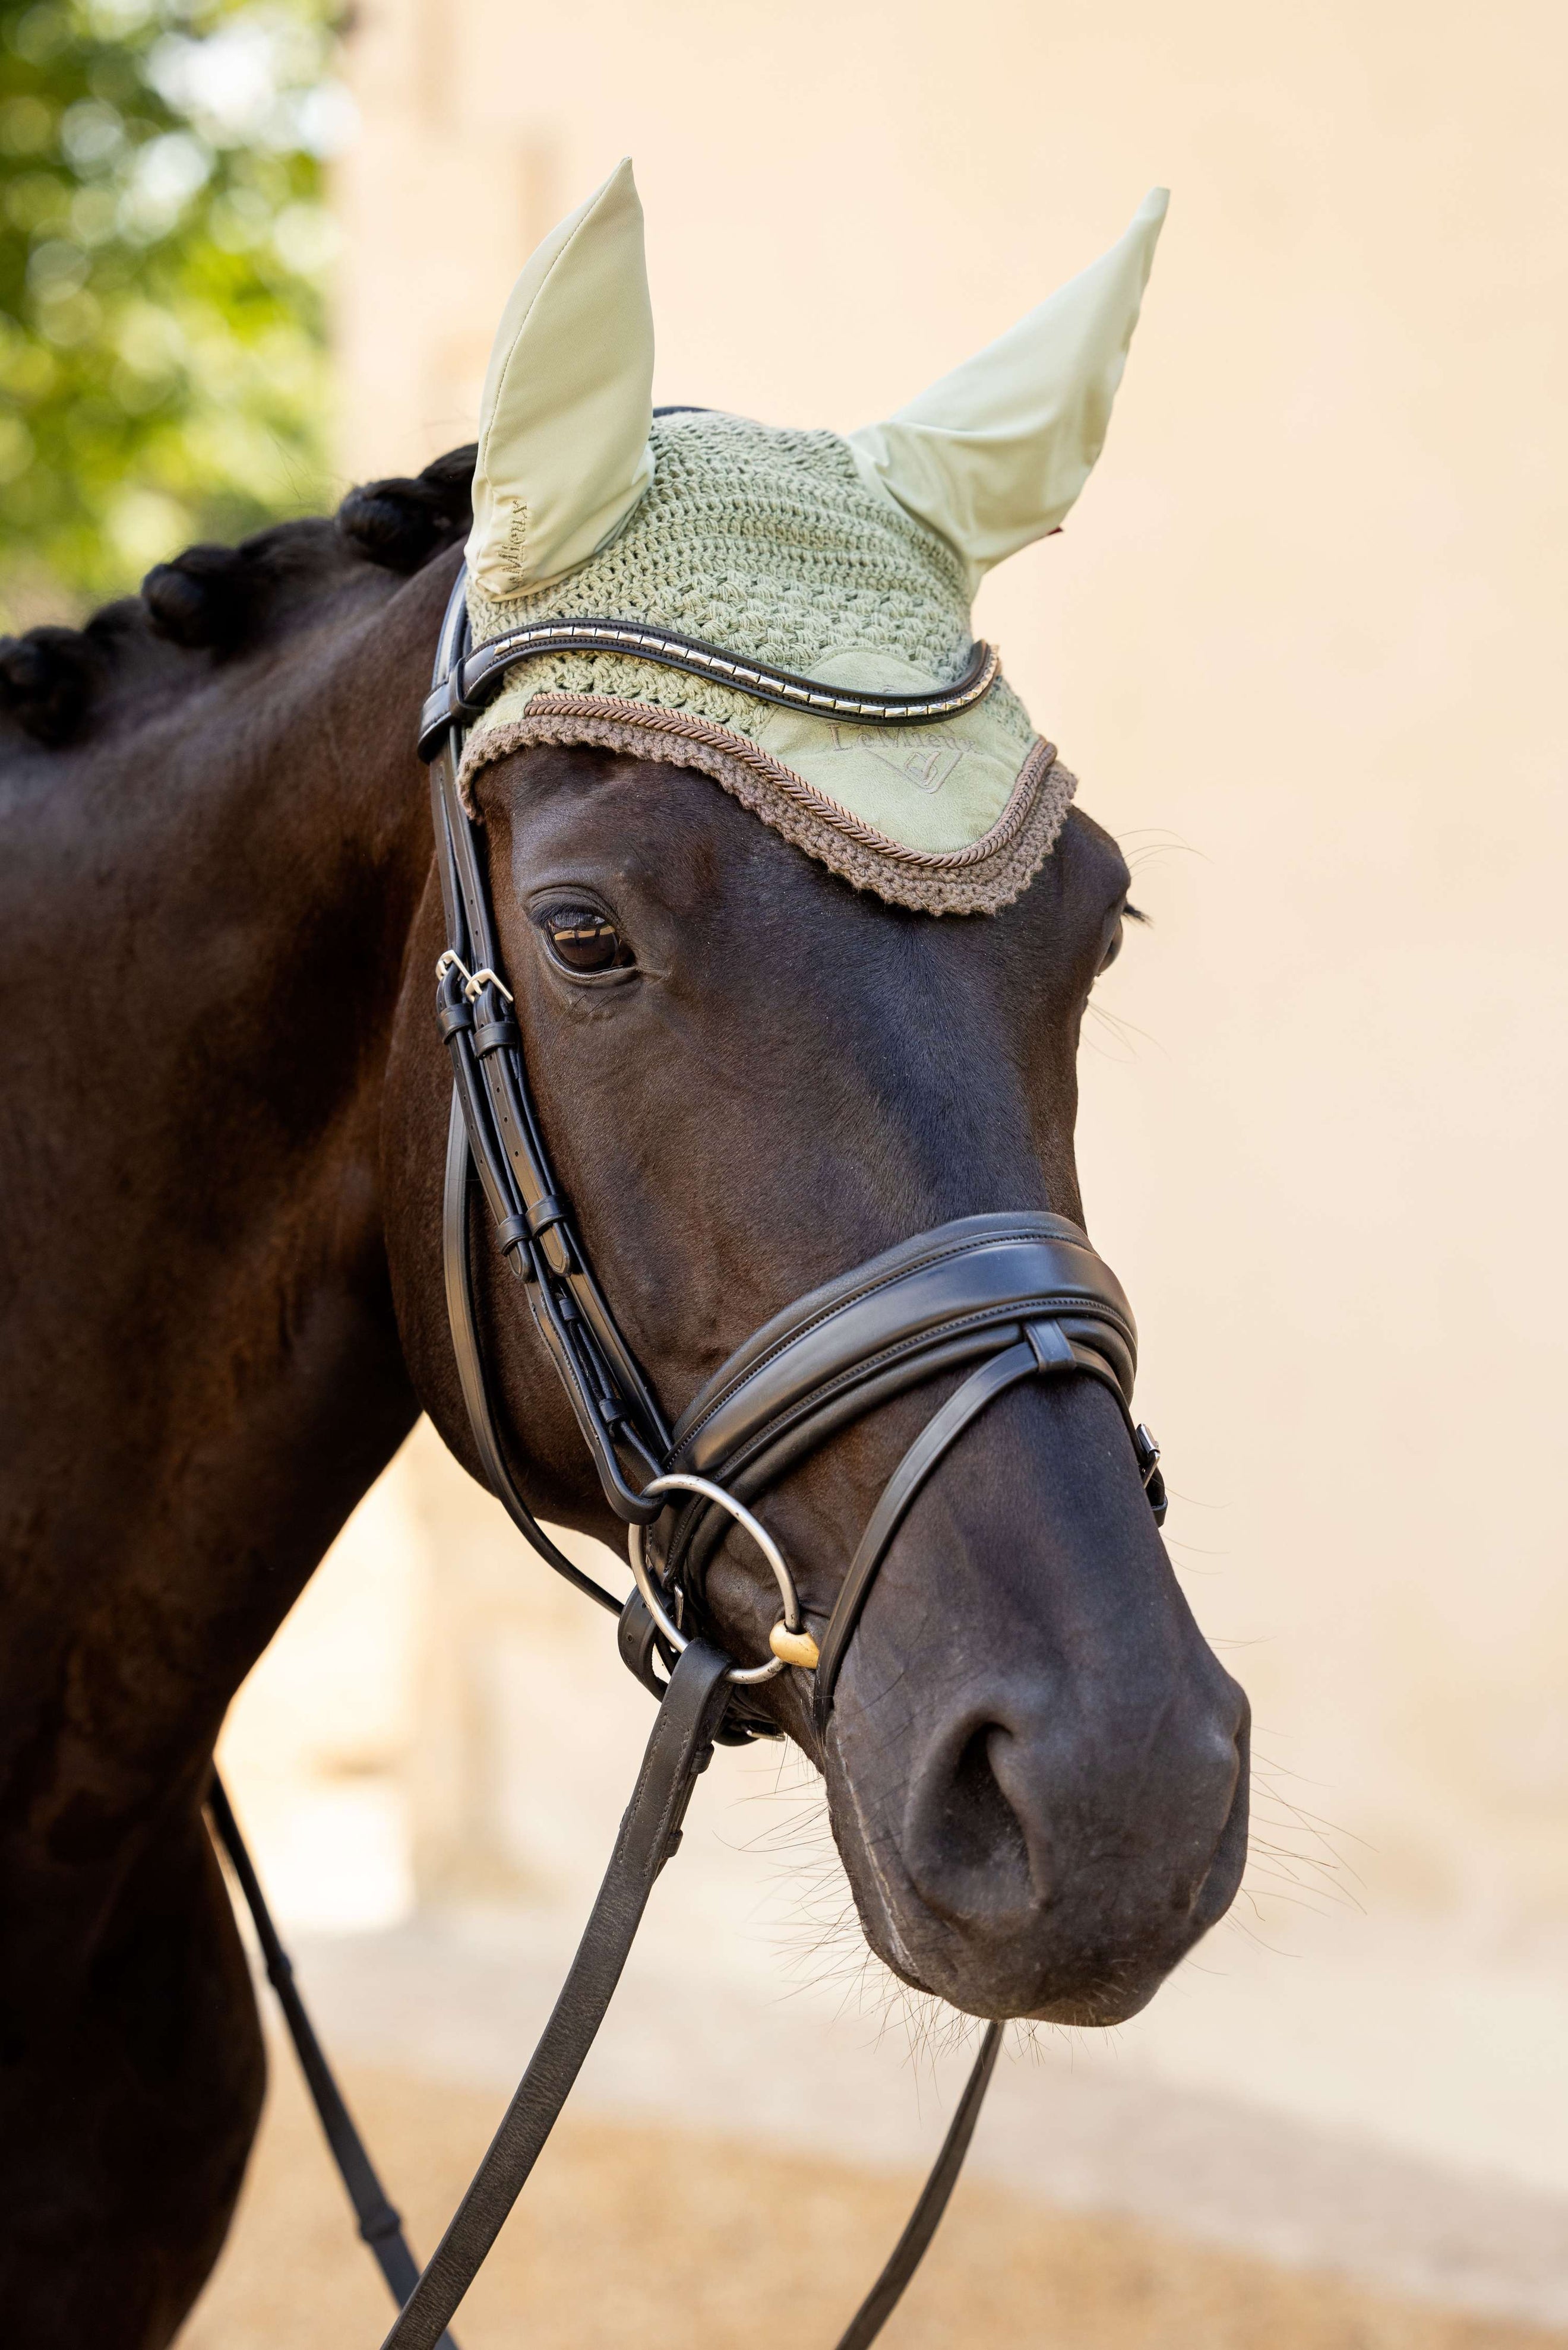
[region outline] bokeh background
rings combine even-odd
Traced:
[[[1144,1336],[1141,1404],[1168,1450],[1171,1550],[1201,1621],[1253,1697],[1261,1756],[1258,1840],[1246,1897],[1141,2019],[1112,2036],[1043,2033],[1008,2064],[935,2263],[887,2338],[912,2345],[1498,2345],[1568,2334],[1568,1600],[1563,1571],[1564,578],[1563,15],[1541,5],[1023,0],[660,1],[363,0],[341,25],[306,5],[1,6],[0,590],[11,625],[85,608],[190,537],[230,535],[471,440],[493,324],[531,244],[630,151],[647,210],[661,398],[846,428],[884,412],[998,331],[1112,241],[1152,181],[1175,197],[1104,461],[1065,531],[988,581],[978,620],[1129,855],[1152,922],[1100,986],[1084,1051],[1081,1153],[1092,1231],[1136,1299]],[[648,1721],[596,1618],[550,1582],[423,1430],[366,1503],[234,1708],[224,1756],[236,1800],[424,2246],[487,2134],[580,1926]],[[811,1774],[772,1755],[728,1756],[709,1778],[570,2126],[462,2330],[465,2343],[740,2345],[831,2338],[897,2228],[908,2168],[937,2138],[962,2050],[861,1965]],[[188,2332],[197,2350],[377,2338],[380,2306],[284,2069],[234,2244]]]

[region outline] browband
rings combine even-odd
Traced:
[[[666,629],[617,619],[535,622],[497,638],[456,661],[422,705],[419,753],[428,763],[443,747],[450,728],[472,726],[504,689],[507,670],[523,660],[561,652],[611,652],[739,689],[757,700],[836,718],[891,726],[925,725],[961,713],[981,701],[1001,676],[1001,655],[985,641],[977,641],[962,676],[948,688],[912,693],[836,691],[821,681],[763,661],[744,660],[704,641]]]

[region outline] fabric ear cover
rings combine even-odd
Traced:
[[[468,561],[472,578],[492,598],[508,598],[534,590],[587,560],[618,531],[647,490],[654,468],[649,442],[654,340],[643,245],[643,216],[628,159],[596,193],[549,234],[530,258],[509,297],[494,340],[483,395]]]
[[[1006,333],[889,418],[847,436],[863,475],[949,542],[970,566],[971,586],[1008,555],[1056,528],[1079,495],[1099,455],[1168,202],[1168,190],[1151,190],[1119,243]]]

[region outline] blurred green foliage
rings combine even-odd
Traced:
[[[331,79],[332,11],[312,0],[0,0],[0,600],[14,625],[46,601],[83,603],[132,588],[150,564],[195,538],[229,538],[321,501],[326,484],[327,394],[322,277],[331,254],[331,221],[322,203],[322,161],[342,136],[348,98]]]

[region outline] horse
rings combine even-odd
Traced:
[[[424,1409],[463,1465],[481,1474],[447,1326],[439,1234],[451,1079],[428,1000],[443,936],[417,715],[468,512],[472,450],[228,549],[193,548],[78,631],[41,628],[0,650],[4,1041],[5,1693],[0,1750],[5,2288],[12,2331],[37,2349],[156,2350],[173,2337],[223,2241],[263,2099],[265,2056],[246,1962],[202,1814],[223,1712],[338,1529]],[[585,744],[533,744],[487,767],[476,784],[497,910],[541,1118],[595,1262],[657,1392],[678,1410],[747,1333],[789,1301],[915,1231],[999,1207],[1083,1216],[1074,1158],[1076,1042],[1092,986],[1122,940],[1129,876],[1113,839],[1075,808],[1029,889],[988,917],[936,920],[860,891],[796,850],[696,771]],[[1114,1400],[1090,1378],[1020,1385],[969,1429],[909,1511],[866,1607],[825,1739],[793,1672],[748,1695],[825,1772],[831,1822],[868,1943],[901,1979],[973,2014],[1105,2026],[1132,2014],[1231,1901],[1246,1855],[1246,1700],[1201,1638],[1163,1550]],[[537,1513],[625,1549],[537,1333],[494,1251],[475,1263],[475,1303],[514,1475]],[[845,1426],[769,1498],[808,1612],[827,1613],[859,1525],[948,1378]],[[714,1633],[737,1654],[766,1648],[770,1610],[741,1544],[722,1545],[705,1597]],[[568,957],[580,938],[625,983],[586,987]]]

